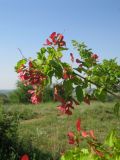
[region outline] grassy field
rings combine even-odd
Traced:
[[[109,103],[93,102],[90,106],[83,104],[79,105],[81,106],[76,106],[72,116],[61,115],[60,112],[57,111],[56,107],[59,103],[54,103],[50,102],[52,103],[46,103],[38,105],[9,105],[4,106],[6,112],[11,115],[13,114],[17,114],[20,120],[19,128],[18,132],[19,136],[19,140],[23,142],[24,143],[24,147],[26,147],[26,152],[28,152],[28,150],[32,152],[40,152],[42,153],[44,157],[45,155],[49,157],[48,153],[49,154],[54,158],[52,159],[56,159],[58,158],[60,153],[67,149],[68,149],[72,146],[68,144],[67,133],[70,131],[76,131],[75,124],[76,119],[80,117],[82,121],[82,128],[86,130],[93,129],[95,133],[96,137],[98,137],[99,141],[103,141],[106,136],[111,129],[115,128],[119,130],[120,132],[120,122],[118,118],[113,114],[113,109],[114,103]],[[85,144],[80,144],[83,145]]]

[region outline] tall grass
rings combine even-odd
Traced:
[[[7,114],[16,114],[18,115],[20,119],[20,123],[18,131],[19,135],[19,141],[23,142],[24,146],[26,146],[26,150],[30,155],[30,150],[32,150],[32,152],[36,152],[32,148],[36,148],[38,151],[50,153],[53,158],[53,159],[57,159],[62,152],[67,149],[71,147],[68,143],[67,136],[67,132],[72,131],[76,131],[75,126],[75,122],[78,117],[80,117],[82,121],[82,128],[86,130],[93,129],[95,132],[96,137],[98,137],[99,141],[103,141],[103,140],[111,129],[115,128],[119,130],[120,130],[120,122],[118,118],[113,114],[113,109],[114,103],[109,103],[93,102],[90,106],[83,104],[79,105],[81,106],[76,106],[74,110],[73,109],[74,114],[71,116],[62,115],[57,111],[56,107],[59,103],[54,103],[50,102],[52,103],[46,103],[38,105],[14,105],[10,106],[8,105],[4,106],[4,108]],[[31,144],[32,147],[30,147]],[[83,145],[85,144],[80,144]]]

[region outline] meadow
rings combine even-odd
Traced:
[[[94,129],[95,135],[98,139],[101,143],[102,142],[109,132],[111,130],[114,128],[120,131],[120,123],[119,118],[114,115],[113,110],[114,102],[108,103],[109,102],[104,103],[100,102],[92,102],[90,106],[83,103],[82,102],[79,106],[75,106],[75,109],[73,110],[74,114],[71,116],[61,115],[61,114],[56,108],[56,106],[60,104],[56,102],[46,102],[48,103],[44,103],[37,105],[27,104],[29,105],[21,104],[5,105],[3,106],[6,114],[9,115],[17,115],[18,119],[19,119],[18,136],[19,141],[23,143],[24,148],[24,152],[28,154],[36,154],[35,157],[38,153],[41,154],[41,160],[54,160],[59,159],[60,154],[61,154],[66,150],[71,148],[71,146],[68,142],[67,133],[70,131],[76,131],[75,122],[77,118],[81,118],[82,119],[81,124],[83,129],[88,130]],[[85,145],[82,142],[81,145]]]

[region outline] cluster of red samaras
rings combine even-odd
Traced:
[[[93,54],[92,52],[91,57],[91,58],[94,62],[95,61],[99,58],[97,54]],[[73,63],[74,61],[74,57],[73,53],[70,53],[70,58]],[[81,60],[77,59],[76,58],[76,63],[82,64],[83,62]],[[81,65],[80,67],[82,67]]]
[[[64,68],[63,71],[63,76],[62,77],[64,80],[69,79],[73,79],[75,77],[71,74],[70,73],[70,69],[68,68]]]
[[[58,34],[55,32],[53,32],[49,37],[49,39],[46,39],[46,43],[43,45],[53,46],[51,45],[55,46],[62,47],[66,46],[66,42],[62,39],[64,39],[64,36],[62,34],[58,33]]]
[[[76,128],[79,134],[77,135],[81,136],[80,135],[84,138],[88,138],[87,137],[94,139],[92,140],[96,140],[96,138],[94,134],[94,131],[92,130],[88,131],[84,131],[81,127],[81,121],[79,118],[76,122]],[[74,134],[74,132],[68,132],[67,137],[68,135],[69,144],[77,144],[77,145],[82,141],[82,137],[81,140],[79,137]],[[90,146],[94,149],[93,150],[95,153],[96,154],[101,157],[105,156],[104,155],[102,152],[94,148],[96,147],[92,146],[94,147]],[[90,143],[89,145],[91,145]]]
[[[29,90],[28,93],[31,94],[31,101],[33,104],[37,104],[41,102],[42,98],[42,94],[37,90],[38,86],[42,85],[44,80],[47,78],[41,71],[36,69],[33,65],[33,62],[30,60],[28,64],[28,67],[24,65],[20,65],[22,66],[18,69],[19,76],[22,82],[27,86],[27,85],[31,85],[33,88],[33,90]],[[48,37],[50,38],[46,40],[46,44],[44,45],[50,45],[48,46],[57,45],[59,47],[64,47],[66,44],[64,40],[64,36],[61,34],[54,32]],[[69,108],[74,109],[73,104],[74,103],[76,103],[74,99],[63,103],[62,101],[62,105],[57,108],[68,115],[72,114]],[[64,68],[63,71],[63,76],[62,78],[66,80],[67,79],[73,79],[74,77],[73,75],[69,73],[69,69],[68,68]],[[88,98],[87,95],[84,99],[84,103],[85,102],[88,104],[90,104],[89,96]],[[92,58],[96,60],[99,57],[95,54],[92,54],[91,57]],[[74,58],[73,53],[70,53],[71,61],[74,62]],[[75,60],[77,61],[75,62],[80,63],[79,66],[82,67],[82,62],[78,59]],[[54,96],[57,97],[59,96],[57,95]],[[57,99],[59,98],[55,98]]]
[[[63,79],[65,80],[70,79],[74,79],[74,75],[73,75],[69,73],[69,69],[68,68],[64,68],[63,71]],[[90,105],[90,99],[88,95],[86,95],[83,100],[83,101],[89,105]],[[73,102],[73,100],[76,101],[74,99],[69,102],[67,102],[67,106],[72,106]],[[60,98],[59,99],[57,93],[56,95],[56,99],[64,104],[62,99],[62,101],[59,100]],[[72,107],[71,107],[72,109],[74,108]],[[55,91],[55,93],[56,93],[56,92]],[[75,103],[76,105],[76,102]]]
[[[72,115],[72,113],[71,109],[74,109],[73,103],[76,103],[74,104],[79,105],[79,104],[74,98],[70,98],[72,99],[67,101],[65,100],[60,96],[58,94],[58,90],[55,86],[54,91],[54,99],[62,103],[58,106],[57,107],[58,110],[62,112],[61,113],[69,115]]]
[[[76,122],[76,127],[77,131],[81,133],[82,137],[87,138],[85,137],[90,137],[94,139],[96,139],[96,136],[95,138],[93,130],[87,131],[83,131],[81,128],[81,122],[79,118]],[[73,144],[78,143],[80,142],[80,138],[79,140],[78,137],[77,138],[73,132],[69,132],[68,135],[69,140],[69,144]]]
[[[54,99],[60,102],[61,104],[57,106],[57,108],[60,112],[61,110],[61,113],[69,115],[72,115],[72,110],[74,109],[74,105],[73,107],[74,103],[75,105],[79,105],[79,102],[73,98],[70,98],[72,99],[65,101],[67,100],[65,100],[60,96],[58,94],[58,90],[55,86],[54,91]],[[84,98],[84,102],[88,104],[90,104],[90,101],[88,97],[86,95]]]
[[[25,65],[22,65],[18,71],[17,72],[19,73],[19,77],[24,84],[24,85],[28,86],[29,85],[33,87],[33,90],[29,90],[28,93],[31,94],[31,101],[33,104],[37,104],[41,102],[42,98],[41,100],[41,95],[40,91],[37,91],[37,87],[41,85],[42,85],[43,81],[46,79],[46,75],[45,77],[41,72],[42,71],[36,70],[33,66],[32,61],[29,61],[28,66],[27,68]]]

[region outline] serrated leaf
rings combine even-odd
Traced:
[[[78,101],[81,102],[82,102],[84,97],[83,92],[83,90],[81,86],[77,86],[76,89],[76,96]]]

